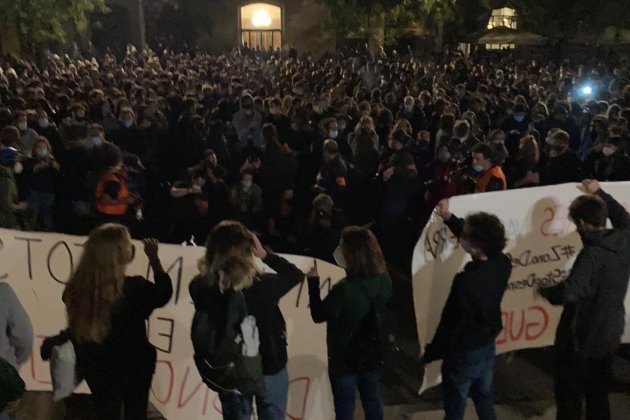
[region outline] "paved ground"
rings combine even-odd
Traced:
[[[439,388],[427,391],[421,398],[416,394],[420,386],[419,369],[412,357],[418,354],[418,348],[410,282],[402,276],[394,273],[395,293],[392,304],[393,312],[390,317],[390,322],[403,353],[397,360],[395,368],[382,376],[382,398],[386,406],[385,419],[436,420],[443,418]],[[552,377],[554,358],[550,349],[522,350],[509,356],[500,356],[497,362],[495,377],[495,400],[499,420],[515,420],[528,419],[551,420],[555,418]],[[61,409],[56,413],[49,393],[29,393],[24,400],[20,418],[27,420],[90,420],[95,419],[89,396],[74,396],[66,401],[65,414]],[[630,420],[630,356],[617,357],[614,365],[615,379],[611,395],[612,416],[613,420]],[[469,405],[466,419],[476,419],[473,407]],[[154,420],[163,418],[153,409],[149,418]],[[358,407],[356,418],[360,420],[363,416]]]

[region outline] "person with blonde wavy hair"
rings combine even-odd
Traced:
[[[295,265],[265,249],[256,236],[241,223],[234,221],[223,221],[213,229],[207,239],[205,256],[200,262],[200,274],[190,284],[189,291],[195,305],[196,314],[203,313],[207,315],[214,330],[212,342],[221,342],[220,334],[230,307],[236,300],[239,313],[236,317],[238,325],[246,314],[255,317],[260,339],[259,349],[262,360],[262,380],[250,390],[224,390],[219,392],[224,420],[250,420],[253,409],[253,401],[256,400],[258,418],[262,420],[285,420],[288,394],[287,348],[286,326],[284,318],[278,306],[279,300],[304,279],[304,275]],[[277,274],[259,272],[256,258],[260,259]],[[195,349],[196,355],[203,357],[202,352],[212,353],[213,349]],[[197,331],[193,320],[192,335],[194,344]]]
[[[156,350],[148,341],[145,322],[154,310],[167,304],[173,293],[171,279],[162,266],[158,256],[158,242],[154,239],[144,239],[144,251],[154,272],[155,284],[140,276],[126,276],[126,268],[134,259],[135,249],[127,228],[118,224],[104,224],[92,231],[84,247],[82,256],[67,285],[63,295],[63,300],[66,306],[69,327],[68,331],[76,351],[78,371],[90,387],[100,420],[119,419],[122,406],[127,420],[147,420],[148,395],[156,363]]]

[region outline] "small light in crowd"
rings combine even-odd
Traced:
[[[272,24],[272,19],[268,11],[262,9],[260,10],[256,10],[252,18],[252,22],[253,26],[257,28],[264,27],[268,27]]]
[[[590,86],[584,86],[582,89],[582,94],[587,96],[592,94],[593,92],[593,88]]]

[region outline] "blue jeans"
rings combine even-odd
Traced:
[[[336,416],[336,420],[353,420],[356,391],[358,387],[366,420],[383,420],[383,409],[379,397],[379,374],[376,372],[368,372],[355,375],[334,376],[330,376]]]
[[[287,406],[289,381],[287,368],[286,367],[275,375],[265,375],[258,388],[253,394],[245,395],[234,393],[220,393],[219,396],[221,401],[224,420],[250,420],[252,416],[254,397],[256,401],[258,420],[285,420]]]
[[[446,413],[446,420],[460,420],[464,418],[465,407],[469,392],[473,400],[479,420],[495,420],[496,416],[494,408],[492,387],[496,350],[495,342],[492,343],[476,350],[452,354],[445,357],[442,368],[444,409]]]
[[[55,195],[49,192],[35,191],[31,191],[28,200],[28,206],[31,213],[32,221],[32,229],[40,231],[45,231],[49,232],[53,230],[53,207],[55,199]]]

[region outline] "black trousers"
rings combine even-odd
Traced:
[[[107,349],[99,348],[95,351],[77,354],[77,367],[90,389],[97,414],[99,420],[121,420],[121,410],[124,410],[124,420],[147,420],[147,415],[149,400],[149,394],[156,363],[156,350],[148,344],[143,348],[139,348],[128,363],[123,362],[121,357],[106,357]]]
[[[557,404],[557,420],[574,420],[582,418],[583,403],[586,402],[587,420],[611,420],[608,396],[608,391],[612,375],[612,364],[613,354],[605,357],[583,359],[574,351],[558,351],[557,356],[555,384],[555,393]]]

